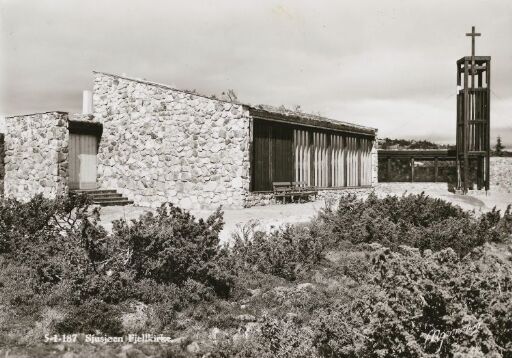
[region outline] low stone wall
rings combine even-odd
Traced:
[[[312,195],[311,200],[319,201],[334,202],[338,200],[342,196],[351,194],[355,194],[359,197],[365,197],[375,189],[372,187],[365,187],[361,188],[355,188],[335,189],[331,189],[319,190],[315,199]],[[273,193],[263,192],[250,192],[246,199],[246,203],[245,207],[264,206],[274,204],[282,204],[282,199],[276,201]]]
[[[4,193],[4,187],[5,165],[5,161],[4,134],[0,132],[0,197],[3,197]]]
[[[276,203],[275,202],[274,195],[273,193],[259,192],[251,192],[246,196],[245,207],[264,206],[268,205]]]
[[[243,208],[250,183],[250,164],[249,157],[251,121],[247,110],[240,105],[225,102],[173,89],[167,86],[97,72],[94,87],[94,113],[96,120],[103,124],[103,133],[98,152],[98,183],[101,189],[116,189],[137,205],[155,207],[167,200],[187,209],[214,208],[220,205],[227,208]]]
[[[509,192],[512,191],[512,157],[490,157],[490,178],[491,190],[501,190]]]
[[[450,192],[448,190],[448,184],[443,182],[413,182],[415,183],[407,182],[380,182],[375,188],[375,193],[379,196],[384,197],[390,195],[395,195],[399,196],[413,194],[420,194],[424,191],[428,196],[431,193],[445,193],[446,195],[450,195]]]
[[[68,114],[63,112],[50,112],[10,117],[6,117],[5,150],[5,167],[4,190],[6,197],[12,197],[22,201],[27,201],[35,195],[42,193],[45,197],[53,198],[67,190],[68,170],[68,140],[69,136],[67,127],[68,119]]]
[[[340,197],[345,196],[350,194],[354,194],[359,197],[367,197],[370,193],[374,191],[374,187],[362,187],[360,188],[354,188],[338,189],[320,190],[317,197],[317,200],[322,200],[328,202],[337,201]]]

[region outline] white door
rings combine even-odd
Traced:
[[[88,134],[80,134],[70,133],[69,142],[69,185],[70,189],[96,189],[97,187],[96,181],[97,171],[97,146],[98,140],[96,135]]]

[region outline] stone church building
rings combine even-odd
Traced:
[[[261,106],[252,106],[208,97],[160,84],[95,71],[94,89],[90,101],[84,96],[84,114],[72,115],[65,112],[52,112],[6,117],[5,134],[0,140],[0,184],[5,196],[25,200],[39,193],[51,198],[72,190],[88,190],[115,203],[133,203],[137,205],[154,207],[168,201],[188,209],[223,207],[239,208],[271,202],[274,182],[300,182],[317,188],[320,193],[359,188],[370,188],[377,180],[376,129],[337,121],[322,117]]]

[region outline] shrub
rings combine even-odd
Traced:
[[[63,320],[55,325],[58,333],[76,333],[95,334],[100,333],[114,336],[118,336],[123,334],[120,316],[120,311],[114,306],[105,303],[99,300],[94,299],[77,306],[72,307]]]
[[[390,196],[380,199],[372,193],[367,200],[360,200],[354,195],[349,195],[342,197],[336,210],[328,208],[322,211],[319,216],[320,225],[319,230],[323,232],[329,243],[334,246],[344,241],[349,241],[355,244],[376,242],[395,250],[400,245],[408,245],[422,249],[441,250],[451,246],[459,255],[463,256],[470,252],[472,248],[479,246],[486,242],[504,241],[512,232],[512,216],[508,208],[503,217],[498,210],[494,210],[477,218],[472,214],[440,199],[434,199],[422,194],[418,195]]]
[[[111,304],[117,304],[135,296],[137,296],[136,291],[135,281],[130,272],[120,271],[98,272],[84,268],[77,267],[74,272],[69,272],[68,280],[70,285],[69,299],[70,303],[77,304],[85,300],[94,299],[98,299]]]
[[[144,214],[137,220],[115,222],[113,234],[108,234],[98,225],[99,211],[90,209],[86,198],[74,197],[52,201],[38,197],[25,204],[13,201],[0,202],[0,305],[4,308],[0,314],[1,332],[22,336],[29,328],[33,337],[54,327],[60,333],[87,333],[122,334],[121,309],[129,303],[144,307],[146,320],[139,326],[154,332],[189,337],[167,353],[178,356],[193,336],[206,353],[210,349],[212,356],[265,357],[325,357],[496,356],[511,357],[512,265],[506,243],[512,231],[511,207],[502,215],[497,209],[477,217],[445,202],[422,195],[379,198],[372,195],[365,201],[349,196],[341,199],[337,208],[324,210],[317,220],[307,224],[291,225],[266,235],[251,224],[237,236],[231,246],[220,246],[218,236],[223,224],[220,209],[206,220],[197,220],[189,213],[167,203],[154,214]],[[44,312],[62,312],[67,313],[50,321]],[[20,342],[3,334],[0,343],[15,344]],[[445,332],[447,336],[432,338],[433,331]],[[216,338],[202,345],[212,331]]]
[[[149,278],[161,283],[174,283],[181,286],[188,278],[211,286],[220,295],[227,296],[232,288],[232,276],[222,268],[222,261],[228,253],[219,246],[219,233],[223,226],[222,212],[218,210],[206,220],[201,219],[197,220],[189,213],[169,203],[161,205],[156,214],[150,212],[141,216],[139,220],[133,220],[129,223],[123,220],[117,221],[114,226],[114,238],[119,241],[121,247],[125,247],[127,251],[126,267],[134,271],[136,279]]]
[[[237,270],[243,270],[256,271],[281,277],[290,280],[295,280],[300,272],[306,271],[323,258],[323,254],[324,244],[321,236],[311,230],[312,227],[295,225],[297,226],[288,226],[281,230],[268,234],[257,232],[252,236],[245,237],[235,236],[232,246],[230,248],[232,261]]]
[[[73,270],[87,267],[88,270],[95,271],[98,263],[106,258],[105,246],[107,242],[105,231],[96,224],[100,213],[96,210],[91,211],[89,207],[90,201],[86,196],[76,195],[50,200],[38,195],[28,202],[24,203],[9,199],[0,202],[0,254],[7,258],[22,263],[35,270],[39,283],[39,290],[43,291],[60,281]]]

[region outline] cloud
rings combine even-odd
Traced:
[[[429,137],[453,142],[455,115],[455,60],[469,52],[469,39],[464,36],[473,24],[484,35],[477,39],[477,53],[493,55],[493,87],[492,128],[504,128],[510,120],[510,107],[512,100],[512,46],[508,37],[512,31],[512,3],[498,0],[480,1],[403,0],[342,2],[338,1],[230,1],[226,0],[185,2],[156,0],[148,1],[112,0],[108,1],[48,0],[0,0],[0,112],[12,114],[51,110],[80,111],[81,91],[92,87],[92,70],[126,74],[210,94],[234,88],[241,100],[255,104],[288,105],[300,104],[303,109],[343,120],[379,127],[381,134],[394,137]]]

